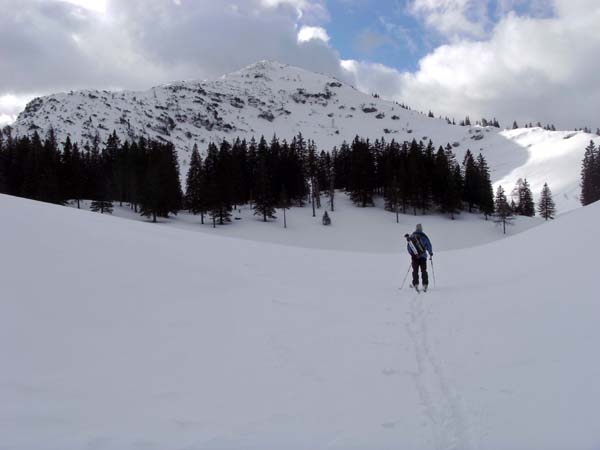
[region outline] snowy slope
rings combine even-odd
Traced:
[[[540,192],[545,182],[549,183],[554,194],[554,199],[559,212],[564,212],[580,206],[579,197],[581,191],[580,182],[580,170],[585,148],[591,140],[595,140],[596,145],[600,144],[600,137],[581,132],[565,131],[553,132],[539,128],[504,131],[500,134],[525,149],[527,153],[527,159],[525,163],[514,167],[512,171],[501,178],[496,178],[496,186],[502,184],[509,194],[518,178],[527,178],[538,202]]]
[[[600,447],[600,421],[598,417],[600,362],[596,356],[600,332],[593,255],[600,253],[600,239],[595,231],[600,215],[600,204],[574,211],[547,225],[480,247],[436,253],[437,289],[423,295],[397,290],[408,261],[405,255],[324,251],[245,241],[110,217],[0,195],[0,355],[0,450],[125,449],[433,449],[591,449]],[[432,236],[435,245],[447,247],[444,236]],[[587,239],[565,239],[575,229]]]
[[[287,212],[287,229],[283,225],[283,215],[281,210],[276,211],[276,219],[264,223],[261,217],[256,216],[252,207],[244,206],[233,212],[233,223],[214,228],[208,219],[202,226],[200,216],[181,211],[178,215],[158,219],[159,225],[224,237],[230,237],[297,247],[356,252],[397,253],[405,249],[405,241],[401,238],[405,233],[413,231],[417,223],[422,223],[426,232],[436,236],[436,251],[473,247],[504,238],[502,227],[491,220],[485,221],[481,215],[464,213],[457,215],[455,220],[449,220],[446,214],[432,214],[424,215],[400,214],[398,224],[395,214],[384,210],[382,199],[376,199],[376,207],[359,209],[353,204],[348,195],[337,192],[334,212],[328,211],[332,224],[326,227],[320,222],[325,209],[317,209],[316,217],[312,217],[312,210],[310,206],[290,208]],[[507,236],[516,234],[544,223],[544,219],[538,216],[533,218],[518,216],[507,230]],[[149,222],[126,205],[121,207],[116,203],[112,216],[138,221]],[[90,210],[90,201],[82,201],[81,208]]]
[[[81,143],[92,139],[98,130],[102,141],[114,130],[124,139],[141,136],[171,141],[179,148],[182,173],[187,172],[191,148],[197,142],[203,151],[208,142],[265,136],[269,139],[273,134],[289,139],[301,131],[306,138],[315,140],[320,149],[329,150],[346,140],[350,141],[356,136],[402,141],[415,139],[426,141],[430,139],[437,145],[454,144],[457,155],[461,161],[466,149],[484,153],[492,169],[494,181],[504,180],[509,191],[517,180],[516,176],[544,175],[558,196],[566,199],[558,204],[562,212],[580,205],[571,188],[578,182],[580,163],[585,145],[593,136],[581,133],[574,139],[564,140],[565,133],[544,131],[540,129],[503,132],[495,128],[449,126],[444,120],[430,118],[415,111],[408,111],[394,103],[367,95],[333,78],[276,62],[262,61],[213,81],[179,82],[160,86],[141,92],[80,91],[53,95],[33,100],[19,116],[14,126],[16,134],[22,135],[36,131],[45,134],[52,125],[61,141],[68,136]],[[532,136],[539,154],[549,146],[553,154],[569,156],[544,162],[543,171],[531,160],[530,136],[523,138],[523,134]],[[534,195],[539,196],[539,184],[536,177]]]

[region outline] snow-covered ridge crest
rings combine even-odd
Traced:
[[[83,90],[51,95],[34,99],[19,116],[14,126],[15,135],[33,134],[36,130],[43,136],[52,126],[60,142],[68,137],[81,145],[97,136],[104,142],[114,130],[123,140],[141,137],[172,142],[178,148],[182,174],[187,171],[189,156],[195,143],[204,151],[209,142],[265,136],[269,139],[274,135],[288,140],[299,133],[316,142],[319,149],[329,150],[345,141],[350,141],[357,135],[370,138],[402,141],[421,140],[426,142],[431,139],[436,146],[451,144],[460,161],[468,148],[475,153],[483,152],[491,168],[494,181],[502,180],[509,191],[518,177],[530,177],[536,173],[536,162],[544,161],[544,172],[531,184],[536,198],[545,180],[559,196],[558,205],[562,211],[578,206],[577,193],[580,161],[586,144],[594,137],[583,133],[555,133],[537,129],[524,130],[528,137],[524,139],[522,133],[501,133],[500,129],[489,127],[465,127],[449,125],[443,120],[405,109],[398,104],[360,92],[350,85],[332,77],[273,61],[261,61],[214,80],[179,81],[154,87],[145,91],[113,91]],[[554,155],[569,155],[567,164]],[[550,143],[548,152],[544,153],[545,141]]]

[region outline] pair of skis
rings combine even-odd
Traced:
[[[415,290],[419,294],[423,292],[424,293],[426,293],[428,290],[427,286],[426,288],[425,286],[422,291],[419,287],[420,286],[416,286],[412,285],[410,287]]]

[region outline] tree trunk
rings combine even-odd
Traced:
[[[311,180],[311,193],[312,207],[313,217],[316,217],[315,203],[314,186],[314,180]]]
[[[157,217],[155,212],[153,212],[153,223],[156,223],[157,221]]]
[[[284,218],[284,228],[287,228],[286,213],[286,209],[284,206],[283,210]]]

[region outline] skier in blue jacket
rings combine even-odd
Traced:
[[[421,277],[424,291],[427,291],[428,285],[427,260],[428,256],[432,259],[433,254],[431,241],[423,231],[422,224],[417,224],[416,229],[411,235],[405,235],[407,242],[407,250],[411,256],[412,260],[412,287],[419,291],[419,268],[421,271]]]

